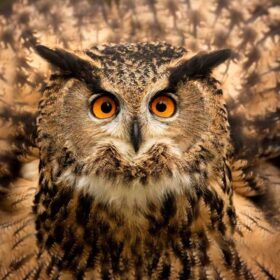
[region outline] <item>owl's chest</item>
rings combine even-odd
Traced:
[[[51,255],[48,256],[48,263],[45,267],[44,273],[49,277],[55,275],[59,275],[60,279],[200,279],[204,279],[209,272],[214,273],[213,269],[209,263],[209,246],[206,235],[201,231],[198,236],[191,237],[189,232],[155,234],[154,237],[150,237],[144,240],[136,239],[130,240],[131,236],[127,236],[125,240],[118,240],[118,236],[113,236],[114,233],[106,234],[106,229],[104,228],[104,236],[97,237],[94,242],[89,235],[85,235],[83,244],[80,244],[75,240],[64,242],[59,246],[55,245],[50,250]]]
[[[207,213],[205,203],[200,203],[194,199],[190,200],[188,196],[169,194],[164,196],[160,203],[147,203],[145,208],[136,206],[128,208],[133,212],[123,215],[125,209],[119,212],[112,209],[112,205],[103,203],[90,193],[80,192],[73,188],[48,184],[43,180],[41,188],[36,196],[34,210],[36,214],[36,222],[37,236],[40,252],[38,261],[42,263],[42,272],[46,279],[92,279],[204,279],[211,275],[210,279],[215,279],[218,275],[216,270],[228,270],[224,261],[224,254],[231,260],[237,257],[233,242],[224,236],[225,229],[210,234],[207,225],[210,227],[212,222],[200,216],[199,212]],[[212,230],[213,232],[216,222],[223,223],[222,211],[219,218],[214,211]],[[195,210],[201,204],[202,209]],[[230,270],[236,269],[233,265]]]

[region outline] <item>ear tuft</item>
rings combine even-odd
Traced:
[[[214,51],[207,54],[198,54],[189,59],[178,66],[172,69],[171,68],[170,82],[175,84],[184,77],[193,77],[197,76],[201,77],[209,75],[213,69],[233,56],[233,52],[229,49],[221,49],[223,50]]]
[[[54,50],[42,45],[37,45],[35,48],[36,52],[43,58],[53,65],[57,67],[64,72],[69,73],[75,75],[79,75],[83,76],[83,72],[92,70],[92,67],[90,63],[84,60],[75,54],[64,50],[62,49],[56,49]]]

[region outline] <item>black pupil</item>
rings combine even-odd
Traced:
[[[156,107],[157,111],[162,112],[163,112],[167,109],[167,105],[162,101],[159,101],[156,105]]]
[[[111,103],[107,101],[107,102],[102,103],[101,108],[102,112],[105,113],[110,113],[112,109],[112,104]]]

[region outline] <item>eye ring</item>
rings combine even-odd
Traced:
[[[176,110],[176,104],[175,100],[171,97],[167,95],[159,95],[152,99],[151,103],[150,104],[150,112],[158,117],[165,118],[169,118],[173,116],[175,114]]]
[[[111,118],[116,115],[117,115],[118,111],[118,104],[117,99],[110,95],[101,95],[92,100],[91,104],[90,105],[90,110],[93,116],[98,119],[107,119]]]

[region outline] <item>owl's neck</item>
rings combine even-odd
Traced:
[[[109,257],[112,263],[115,257],[118,267],[120,259],[126,259],[130,262],[135,262],[146,259],[151,262],[165,252],[176,254],[178,259],[188,252],[206,257],[210,239],[223,242],[231,239],[235,224],[235,213],[231,201],[230,175],[226,173],[227,167],[223,163],[214,176],[202,176],[191,185],[192,190],[179,194],[170,192],[163,197],[160,202],[148,204],[144,211],[140,208],[131,209],[134,214],[132,219],[127,219],[123,212],[116,210],[112,205],[99,202],[94,196],[84,193],[73,185],[63,182],[55,184],[51,175],[47,172],[48,168],[42,169],[40,179],[40,190],[36,196],[34,209],[36,217],[37,235],[40,250],[48,253],[53,263],[61,269],[74,269],[78,265],[85,270],[93,268],[96,257],[107,266]],[[87,255],[87,262],[82,258]],[[110,251],[118,255],[110,255]],[[227,247],[224,243],[222,246]]]

